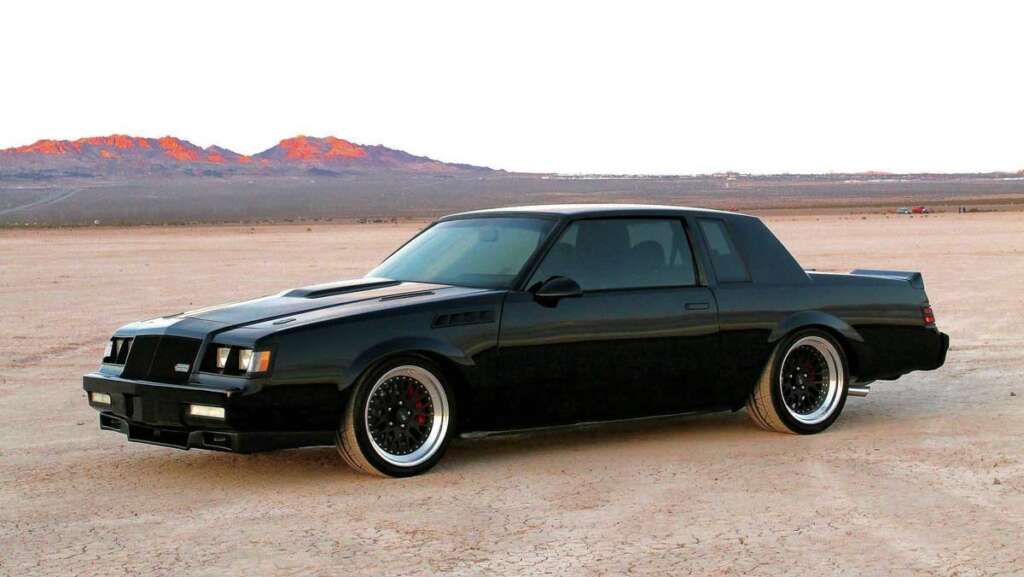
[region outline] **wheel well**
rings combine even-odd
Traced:
[[[453,422],[456,435],[465,414],[464,411],[468,405],[464,402],[468,397],[468,384],[463,374],[454,361],[442,355],[436,353],[423,351],[418,353],[428,358],[437,364],[441,368],[444,373],[443,377],[451,384],[455,395],[454,403],[456,407],[456,418]]]
[[[464,414],[461,410],[466,406],[462,401],[467,398],[468,384],[455,362],[440,354],[431,351],[421,350],[407,350],[388,355],[377,360],[365,370],[369,371],[392,358],[405,355],[410,355],[424,357],[439,366],[443,374],[441,376],[450,384],[454,394],[454,403],[456,407],[456,418],[453,424],[457,433]],[[354,387],[350,387],[342,394],[345,399]]]

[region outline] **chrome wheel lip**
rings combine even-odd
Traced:
[[[376,455],[391,465],[402,467],[414,467],[428,460],[437,453],[446,437],[450,419],[449,403],[443,387],[435,375],[426,369],[415,365],[402,365],[389,370],[376,381],[369,392],[364,410],[364,427],[369,441]],[[422,384],[431,398],[434,413],[431,428],[427,438],[420,447],[410,453],[401,455],[390,453],[378,445],[369,427],[369,401],[381,385],[393,378],[403,376],[414,379]]]
[[[816,425],[828,419],[834,412],[842,397],[842,390],[845,385],[845,375],[843,371],[843,364],[839,352],[833,344],[824,337],[809,335],[799,339],[790,346],[780,364],[778,378],[778,390],[782,403],[790,417],[802,424],[809,425]],[[785,367],[791,353],[804,346],[808,346],[814,349],[822,358],[827,366],[829,374],[826,397],[820,406],[810,413],[804,414],[799,413],[792,408],[786,400],[783,385]]]

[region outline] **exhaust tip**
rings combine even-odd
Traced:
[[[870,385],[852,385],[848,387],[848,396],[857,397],[865,397],[869,395],[870,389]]]

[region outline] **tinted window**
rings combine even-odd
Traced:
[[[685,231],[680,221],[655,219],[608,219],[579,221],[570,225],[551,249],[530,281],[530,286],[554,276],[564,276],[574,279],[585,290],[670,286],[690,286],[696,284],[692,255]]]
[[[554,224],[551,220],[531,218],[477,218],[441,222],[428,229],[408,243],[367,275],[396,280],[424,282],[488,288],[507,288],[514,281],[529,258],[535,252]]]
[[[697,219],[709,251],[709,256],[717,278],[721,282],[742,282],[749,281],[749,275],[741,257],[735,247],[724,222],[716,219]]]

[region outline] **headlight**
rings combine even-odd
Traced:
[[[203,366],[203,371],[229,375],[252,374],[265,373],[269,371],[272,355],[271,351],[260,351],[250,348],[213,344],[204,357]]]
[[[230,347],[217,347],[216,352],[216,367],[219,369],[223,369],[226,367],[228,359],[231,349]]]
[[[120,337],[113,337],[108,342],[104,351],[103,362],[111,364],[125,364],[133,339],[130,337],[126,338]]]
[[[241,371],[250,371],[250,364],[252,360],[253,354],[253,349],[239,349],[238,360],[238,369]]]
[[[90,392],[90,398],[93,403],[100,404],[111,405],[111,399],[110,395],[106,393],[96,392]]]

